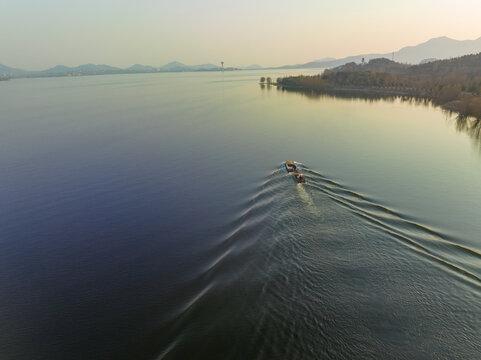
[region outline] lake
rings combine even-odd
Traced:
[[[259,86],[259,77],[314,73],[318,70],[268,70],[262,71],[145,74],[11,80],[0,83],[0,331],[0,358],[13,359],[316,359],[324,358],[481,359],[481,124],[469,119],[457,119],[428,104],[396,98],[319,95]],[[296,184],[281,163],[295,159],[308,183]]]

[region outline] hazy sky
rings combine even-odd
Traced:
[[[203,0],[138,0],[134,1],[120,0],[0,0],[0,64],[29,69],[40,69],[62,64],[71,66],[86,63],[103,63],[123,67],[137,63],[158,66],[174,60],[189,64],[217,63],[224,59],[226,66],[243,66],[256,63],[267,66],[300,63],[325,57],[341,57],[369,52],[391,52],[407,45],[414,45],[433,37],[446,36],[461,40],[481,37],[481,0],[363,0],[296,0]]]

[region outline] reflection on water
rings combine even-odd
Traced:
[[[481,151],[481,119],[477,119],[470,117],[460,115],[454,116],[455,127],[457,131],[467,133],[480,148]]]
[[[421,106],[434,106],[435,104],[432,100],[424,98],[376,93],[365,91],[367,92],[351,91],[342,91],[322,92],[307,90],[281,88],[283,87],[277,87],[277,91],[285,91],[299,94],[311,100],[318,100],[324,98],[334,98],[359,100],[371,103],[382,101],[394,103],[394,102],[398,101],[412,105]],[[459,115],[445,109],[444,112],[450,121],[454,120],[456,129],[457,131],[467,133],[480,148],[481,151],[481,119],[472,118],[467,116]],[[263,85],[260,89],[264,89]],[[270,86],[267,87],[270,91]]]
[[[0,85],[1,170],[0,196],[0,359],[258,359],[298,359],[367,358],[426,359],[479,358],[481,313],[481,222],[481,164],[478,152],[471,150],[471,140],[443,122],[443,114],[416,100],[358,94],[320,95],[278,91],[272,86],[258,89],[259,72],[139,74],[66,78],[26,79]],[[298,185],[279,163],[288,159],[298,160],[308,183]],[[478,137],[479,123],[459,118],[458,127]],[[270,78],[287,75],[270,71]]]
[[[399,99],[403,102],[415,105],[428,105],[432,104],[432,101],[428,99],[409,96],[386,94],[369,91],[347,90],[337,90],[326,92],[287,88],[280,86],[276,86],[278,91],[295,93],[304,96],[309,99],[333,98],[348,99],[363,100],[367,102],[373,102],[381,100],[389,102],[394,102]],[[261,89],[265,89],[262,86]]]

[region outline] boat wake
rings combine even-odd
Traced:
[[[397,329],[392,338],[413,342],[417,338],[417,320],[408,316],[421,316],[420,322],[437,324],[438,314],[428,311],[435,305],[443,315],[442,323],[451,324],[461,321],[457,312],[452,312],[450,303],[459,293],[459,286],[467,286],[472,300],[461,303],[466,314],[462,321],[469,322],[469,308],[478,298],[481,285],[481,254],[437,230],[424,225],[337,182],[303,164],[296,163],[308,182],[297,184],[282,164],[258,183],[246,200],[233,209],[232,222],[218,231],[213,246],[199,255],[193,278],[187,280],[177,303],[162,326],[168,333],[160,331],[156,337],[163,345],[157,359],[198,358],[233,358],[238,357],[258,359],[281,358],[355,358],[360,350],[365,354],[386,357],[401,350],[387,335]],[[450,339],[432,343],[427,349],[456,348],[459,340],[454,333]],[[394,327],[365,329],[363,323],[378,324],[378,316],[398,324]],[[455,278],[450,287],[444,286],[446,275]],[[476,344],[472,341],[465,351],[470,355]],[[412,356],[423,357],[426,353],[413,352]],[[399,318],[399,313],[406,314],[404,320]],[[216,349],[216,356],[208,349]],[[192,348],[197,355],[192,357]],[[425,303],[427,297],[432,303]]]
[[[366,196],[345,187],[314,170],[304,167],[303,171],[309,180],[306,190],[319,191],[326,194],[329,198],[378,229],[421,255],[444,266],[448,270],[454,271],[473,281],[478,285],[481,285],[481,252],[461,244],[459,239],[450,239],[449,236],[409,218],[381,204],[375,203]],[[466,261],[467,256],[471,261]]]

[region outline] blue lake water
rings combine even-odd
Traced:
[[[474,359],[481,358],[481,125],[473,120],[457,119],[430,105],[405,100],[307,94],[259,86],[259,76],[277,77],[297,71],[149,74],[12,80],[0,83],[0,358],[11,359],[304,359],[327,358]],[[284,160],[297,160],[308,184],[297,185],[281,165]]]

